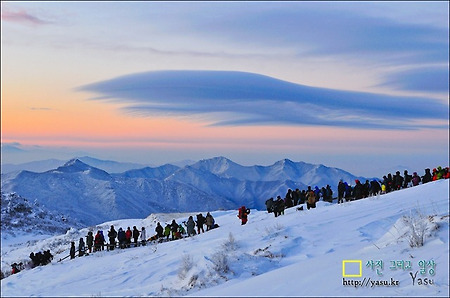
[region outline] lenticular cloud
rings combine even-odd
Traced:
[[[396,129],[447,128],[446,124],[430,126],[428,120],[446,120],[448,107],[443,104],[429,98],[394,96],[311,87],[284,81],[258,74],[232,71],[155,71],[127,75],[79,87],[77,90],[91,92],[98,94],[93,100],[114,101],[126,103],[125,112],[141,116],[178,116],[206,120],[215,125],[267,125],[274,124],[297,125],[315,125],[357,128]]]

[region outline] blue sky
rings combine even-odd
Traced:
[[[73,155],[77,152],[124,161],[159,163],[187,159],[198,159],[222,155],[244,164],[268,164],[284,158],[340,167],[358,174],[372,175],[369,171],[375,159],[378,168],[388,168],[394,164],[422,168],[448,163],[449,25],[448,2],[116,2],[2,2],[2,148],[13,147],[22,149],[8,154],[3,160],[15,163],[32,159]]]

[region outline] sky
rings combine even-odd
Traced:
[[[2,61],[1,138],[3,163],[19,163],[52,158],[70,159],[75,156],[88,155],[96,158],[152,164],[225,156],[243,165],[268,165],[285,158],[341,168],[357,175],[373,176],[386,174],[393,169],[408,168],[419,172],[428,167],[447,166],[449,161],[449,2],[155,2],[3,2],[1,14],[2,36]]]

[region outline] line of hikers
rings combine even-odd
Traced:
[[[322,187],[320,190],[318,186],[315,186],[314,191],[309,185],[307,190],[299,190],[298,188],[294,191],[290,188],[283,199],[278,195],[276,201],[272,198],[268,199],[265,203],[268,214],[273,212],[275,217],[277,217],[280,215],[284,215],[284,209],[289,208],[306,203],[308,209],[316,207],[316,203],[321,198],[325,201],[331,202],[333,199],[333,192],[329,184],[325,187]],[[303,211],[303,205],[298,209]]]
[[[92,231],[89,231],[85,242],[83,238],[80,238],[78,245],[78,256],[87,255],[92,252],[101,251],[105,249],[110,250],[114,250],[116,247],[121,249],[130,248],[133,240],[134,247],[141,246],[139,245],[145,246],[147,242],[156,241],[156,240],[160,243],[165,241],[181,239],[185,234],[188,237],[205,232],[204,225],[206,225],[206,231],[219,227],[216,223],[212,215],[208,212],[205,218],[201,213],[197,214],[195,222],[193,216],[189,216],[188,220],[183,222],[185,229],[182,224],[176,223],[175,219],[163,228],[159,221],[155,229],[156,235],[147,238],[145,227],[143,227],[139,231],[135,225],[132,231],[129,226],[125,232],[121,227],[117,232],[112,224],[107,235],[108,236],[109,244],[106,241],[102,230],[98,230],[95,236],[94,236]],[[72,241],[69,255],[71,260],[76,257],[77,249],[74,241]],[[197,231],[196,233],[195,227],[197,227]]]
[[[53,259],[53,255],[50,252],[50,250],[46,250],[42,252],[36,252],[38,253],[31,252],[29,256],[31,260],[27,263],[23,265],[23,262],[18,263],[14,262],[11,266],[11,274],[15,274],[25,269],[30,269],[34,268],[38,266],[41,266],[49,264]],[[0,270],[1,274],[0,279],[2,279],[6,276]]]
[[[432,174],[429,168],[425,169],[425,174],[421,177],[415,172],[411,176],[406,169],[402,177],[399,170],[393,177],[390,172],[387,176],[383,176],[383,180],[378,181],[375,179],[369,182],[368,180],[363,184],[356,178],[354,187],[341,179],[338,184],[338,190],[337,203],[339,204],[345,201],[351,201],[387,193],[392,191],[427,183],[431,181],[442,179],[450,179],[449,167],[443,168],[439,166],[433,169]],[[334,200],[332,188],[328,185],[319,189],[318,185],[313,189],[309,185],[307,190],[301,190],[297,189],[294,191],[289,189],[283,200],[279,195],[275,201],[272,197],[265,202],[268,213],[274,213],[275,217],[284,214],[285,209],[306,203],[307,209],[316,208],[316,203],[321,199],[330,203]],[[300,206],[297,210],[303,210],[303,206]]]
[[[449,179],[450,177],[449,167],[443,168],[439,166],[433,169],[432,174],[430,169],[428,168],[425,169],[425,173],[423,176],[419,176],[416,171],[411,176],[406,169],[403,176],[400,175],[400,171],[397,171],[393,177],[390,172],[387,176],[383,176],[382,187],[382,193],[387,193],[391,191],[418,185],[421,183],[423,184],[441,179]]]

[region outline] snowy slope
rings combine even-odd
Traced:
[[[236,210],[211,212],[220,227],[209,232],[180,240],[111,252],[98,252],[85,257],[55,262],[59,258],[68,254],[69,243],[86,235],[88,228],[81,230],[71,230],[64,235],[53,237],[20,247],[8,245],[2,242],[2,262],[8,264],[27,258],[30,251],[49,248],[58,253],[51,265],[24,271],[1,280],[1,296],[182,296],[187,295],[202,296],[449,296],[449,179],[434,182],[370,198],[339,205],[319,202],[317,209],[298,211],[294,208],[286,209],[286,214],[276,218],[267,212],[252,210],[247,225],[242,226],[236,216]],[[157,221],[168,222],[174,217],[180,223],[191,214],[171,214],[162,219],[155,214],[143,219],[116,220],[89,229],[107,229],[113,223],[115,227],[144,226],[149,233],[153,232]],[[408,227],[405,220],[409,216],[418,220],[416,227],[423,223],[425,234],[425,244],[421,247],[410,247],[408,239]],[[343,260],[361,260],[361,277],[343,277]],[[428,266],[426,274],[417,273],[414,285],[410,273],[415,274],[420,270],[419,263],[423,260],[436,262],[434,276]],[[412,269],[390,269],[391,261],[411,261]],[[380,274],[365,265],[371,260],[385,262]],[[372,282],[399,281],[399,286],[370,286]],[[347,274],[358,274],[360,269],[347,262]],[[344,284],[344,282],[368,282],[369,286],[359,287]],[[422,285],[425,277],[433,280],[433,285]]]
[[[39,233],[47,235],[52,235],[65,232],[71,227],[82,227],[82,225],[75,219],[69,216],[51,211],[41,206],[36,202],[32,202],[14,193],[8,194],[1,193],[1,227],[2,239],[12,238],[16,238],[18,233]]]
[[[118,176],[120,176],[132,178],[141,178],[160,179],[162,180],[166,178],[171,175],[179,169],[179,167],[173,165],[167,164],[162,166],[154,168],[150,167],[129,170],[117,175]]]
[[[150,213],[165,212],[181,212],[205,210],[205,208],[213,210],[236,208],[243,204],[259,210],[265,210],[265,201],[271,197],[284,196],[288,189],[306,189],[307,185],[323,187],[329,184],[335,191],[340,178],[351,183],[357,178],[364,182],[363,177],[356,177],[345,171],[320,165],[313,165],[300,162],[296,163],[286,159],[269,166],[255,166],[247,167],[239,165],[223,157],[216,157],[182,167],[168,165],[153,168],[149,167],[127,171],[119,174],[112,174],[87,164],[78,159],[73,159],[55,169],[43,173],[25,172],[2,174],[2,192],[14,192],[55,210],[75,217],[87,225],[96,224],[114,219],[143,217]]]

